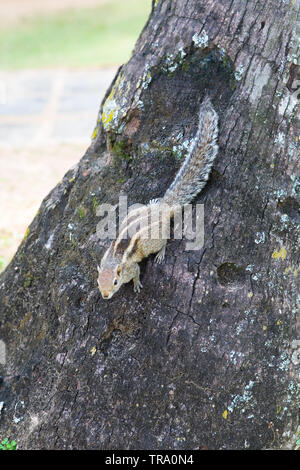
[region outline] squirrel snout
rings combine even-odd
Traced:
[[[103,298],[104,299],[109,299],[110,297],[110,293],[106,291],[100,291]]]

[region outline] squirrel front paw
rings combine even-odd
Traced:
[[[134,283],[134,292],[139,293],[141,289],[143,286],[140,281],[139,279],[133,281]]]

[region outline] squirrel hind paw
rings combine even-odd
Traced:
[[[148,204],[148,205],[152,205],[159,204],[160,200],[159,198],[155,199],[151,199]]]
[[[165,257],[165,255],[166,247],[164,246],[157,254],[154,259],[155,263],[160,264],[164,261]]]

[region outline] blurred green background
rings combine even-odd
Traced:
[[[70,7],[71,3],[61,0],[59,8],[36,7],[36,2],[23,0],[23,2],[12,0],[12,7],[15,2],[15,16],[13,11],[9,10],[10,15],[5,15],[5,2],[1,1],[0,10],[0,69],[34,68],[59,66],[70,67],[103,66],[119,64],[127,61],[139,34],[144,26],[151,9],[151,0],[101,0],[93,2],[87,8],[84,1],[76,3],[76,8]],[[48,3],[43,0],[39,3]]]

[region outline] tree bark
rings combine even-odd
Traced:
[[[299,357],[299,251],[300,145],[299,101],[293,86],[299,66],[300,1],[188,0],[159,0],[153,2],[152,12],[128,63],[120,68],[102,103],[91,146],[76,167],[70,170],[43,202],[16,255],[0,279],[1,340],[6,347],[6,362],[1,367],[3,378],[0,401],[4,402],[0,420],[1,437],[13,437],[21,448],[96,449],[231,449],[294,448],[297,440]],[[129,203],[145,203],[164,194],[181,164],[188,146],[196,131],[198,106],[208,92],[220,117],[219,152],[208,185],[195,202],[205,204],[205,243],[200,251],[185,251],[185,239],[168,242],[165,264],[155,265],[152,256],[141,264],[142,293],[135,295],[131,283],[124,286],[109,302],[101,298],[96,285],[97,266],[109,241],[98,240],[96,233],[96,209],[101,202],[116,204],[120,194],[128,194]]]

